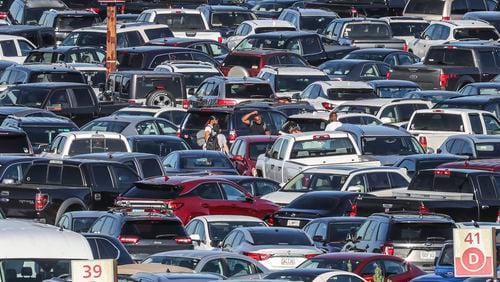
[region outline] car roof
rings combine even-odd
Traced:
[[[47,125],[62,126],[71,125],[76,127],[76,125],[69,119],[61,117],[21,117],[11,116],[7,118],[9,118],[13,119],[17,121],[22,125],[24,126],[33,125],[41,125],[39,124]]]
[[[402,80],[373,80],[366,83],[375,87],[389,87],[393,86],[412,87],[416,87],[420,88],[420,86],[416,83],[412,81]]]
[[[306,76],[318,76],[318,75],[327,77],[326,76],[328,75],[321,70],[315,67],[311,66],[267,66],[260,70],[262,71],[265,69],[269,69],[277,72],[277,75],[296,75],[298,74]]]
[[[298,12],[301,16],[311,16],[315,17],[328,16],[337,16],[338,18],[338,14],[336,12],[329,10],[314,8],[292,8],[288,10],[294,10]]]
[[[127,139],[131,141],[154,140],[152,141],[173,141],[182,142],[184,141],[180,138],[176,136],[170,135],[133,135],[131,136],[127,136]]]
[[[500,136],[496,135],[490,135],[470,134],[466,134],[464,135],[458,135],[448,137],[450,138],[459,138],[468,139],[475,143],[489,143],[500,142]]]
[[[14,163],[28,161],[33,161],[42,159],[44,158],[27,155],[0,155],[0,164],[5,165],[9,164],[10,163]]]
[[[220,76],[213,76],[206,79],[209,80],[218,80],[223,81],[227,83],[246,83],[248,82],[253,84],[258,83],[268,84],[270,83],[266,80],[261,79],[257,77],[240,77],[232,76],[228,77]]]
[[[365,82],[359,81],[318,81],[313,83],[330,88],[351,89],[368,89],[373,90],[373,87],[369,84]]]
[[[374,54],[383,54],[400,53],[406,53],[403,51],[398,49],[382,48],[368,48],[364,49],[360,49],[352,51],[351,54],[363,53]]]
[[[323,166],[313,167],[305,170],[309,173],[318,173],[337,174],[341,174],[348,175],[353,173],[362,172],[385,171],[398,171],[400,172],[404,169],[397,167],[384,166],[376,167],[365,167],[345,165],[346,166],[340,165],[321,165]]]
[[[236,50],[232,51],[227,55],[230,56],[261,56],[277,54],[285,54],[283,53],[290,54],[297,54],[292,52],[285,49],[250,49],[248,50]]]
[[[32,50],[32,52],[66,52],[76,50],[87,50],[98,49],[93,47],[87,46],[64,46],[58,45],[60,46],[46,47],[40,48]]]
[[[278,31],[276,32],[268,32],[257,34],[253,34],[247,37],[248,38],[262,38],[283,39],[287,39],[296,37],[307,36],[317,36],[317,33],[308,32],[302,31]]]
[[[358,217],[360,216],[352,217],[338,216],[336,217],[324,217],[316,218],[310,221],[310,223],[315,222],[362,222],[366,221],[367,218],[365,217]]]
[[[446,21],[432,21],[431,24],[435,24],[435,23],[448,25],[455,26],[461,28],[479,28],[477,27],[484,28],[494,28],[493,26],[483,21],[477,20],[448,20]]]
[[[30,64],[26,65],[13,65],[8,68],[11,69],[22,69],[30,71],[42,71],[61,72],[76,72],[80,73],[80,72],[71,68],[69,68],[65,66],[60,65],[42,64]]]
[[[297,274],[313,274],[318,275],[327,272],[331,272],[336,270],[331,269],[321,268],[292,268],[290,269],[282,269],[274,271],[268,274],[273,275],[273,274],[278,275]]]
[[[211,250],[178,250],[176,251],[169,251],[157,253],[152,255],[153,256],[170,256],[181,257],[194,258],[201,259],[208,256],[218,255],[231,256],[239,256],[241,255],[235,253],[223,251],[219,251],[215,252]]]
[[[213,11],[232,11],[247,12],[251,12],[248,8],[240,6],[224,5],[201,5],[200,8],[207,8]]]
[[[0,134],[15,134],[26,135],[26,134],[22,129],[13,127],[0,126]]]
[[[477,160],[468,160],[451,162],[443,164],[438,167],[439,169],[458,168],[473,169],[477,169],[489,171],[498,171],[500,168],[500,159],[479,159]]]
[[[410,133],[403,129],[382,125],[362,125],[344,124],[336,130],[343,130],[351,132],[356,133],[361,136],[412,136]]]
[[[284,135],[283,137],[289,137],[295,139],[295,141],[314,140],[315,135],[319,135],[324,136],[329,135],[329,138],[336,138],[349,137],[349,134],[345,132],[337,131],[326,132],[324,131],[314,131],[312,132],[305,132],[288,135]]]
[[[383,20],[374,18],[356,17],[352,17],[348,18],[341,18],[334,21],[338,22],[342,22],[345,23],[356,22],[379,23],[383,23],[387,24],[387,22]]]
[[[322,254],[312,258],[312,260],[319,259],[348,259],[359,260],[361,261],[367,259],[379,259],[383,258],[388,259],[394,259],[394,256],[387,255],[383,254],[370,253],[360,252],[338,252],[336,253],[332,253]]]
[[[28,88],[26,89],[33,88],[51,89],[60,88],[83,87],[89,87],[89,85],[84,83],[64,82],[40,82],[38,83],[32,83],[20,84],[9,86],[9,88]]]
[[[132,30],[136,30],[142,28],[146,29],[159,28],[168,28],[168,26],[163,24],[159,24],[142,22],[133,22],[129,23],[117,23],[117,33],[126,32]],[[89,27],[85,27],[73,30],[73,32],[89,32],[106,33],[107,31],[107,25],[102,24],[104,25],[97,25]]]
[[[290,27],[295,28],[295,26],[290,23],[290,22],[282,20],[278,20],[272,19],[274,20],[249,20],[242,22],[242,24],[245,23],[250,25],[254,27],[254,28],[267,27]]]
[[[472,86],[483,87],[481,86],[488,87],[496,87],[500,88],[500,82],[476,82],[474,83],[470,83],[466,85],[468,86]]]
[[[179,44],[188,45],[192,43],[198,43],[203,42],[203,43],[207,42],[214,43],[218,43],[217,41],[209,39],[198,38],[194,37],[187,38],[175,37],[166,37],[164,38],[157,38],[150,41],[152,43],[162,43],[162,42],[175,45],[175,44]]]
[[[464,18],[468,18],[469,17],[481,19],[486,20],[496,20],[500,19],[500,12],[498,11],[472,11],[474,12],[469,12],[464,15]]]
[[[200,53],[201,52],[195,49],[182,47],[164,46],[150,45],[148,46],[142,46],[132,47],[118,48],[117,51],[128,52],[140,53],[155,52],[162,53],[185,52],[187,51],[192,52],[196,52]]]
[[[235,140],[244,140],[250,143],[257,142],[274,142],[278,137],[279,136],[267,135],[248,135],[244,136],[240,136]]]
[[[51,113],[46,110],[37,108],[26,107],[20,106],[0,106],[0,115],[13,115],[26,112],[26,113],[33,112],[46,112]]]
[[[472,113],[476,113],[491,114],[491,113],[487,111],[470,109],[453,108],[449,108],[443,109],[438,108],[436,109],[423,109],[417,110],[413,113],[427,113],[456,114],[461,114],[466,113],[464,114]],[[477,97],[482,96],[484,95],[480,95],[476,96],[470,96],[473,97]],[[447,100],[443,101],[446,102]]]
[[[64,214],[70,214],[72,218],[77,218],[94,217],[99,217],[103,215],[109,213],[106,211],[96,211],[86,210],[84,211],[77,211],[67,212]]]
[[[161,118],[151,117],[152,116],[130,115],[109,115],[111,116],[107,116],[95,119],[89,122],[90,123],[97,121],[110,121],[123,122],[136,123],[148,120],[161,120]]]
[[[353,106],[367,106],[382,107],[382,106],[396,102],[402,101],[402,99],[394,98],[379,98],[377,99],[362,99],[351,101],[347,101],[341,104],[338,105],[341,106],[346,106],[344,105]],[[413,102],[417,102],[417,103],[421,100],[404,100],[411,103]]]
[[[402,156],[400,160],[398,162],[409,159],[412,160],[429,160],[438,159],[436,160],[446,159],[453,160],[466,159],[466,157],[465,156],[461,156],[450,154],[414,154],[412,155]]]
[[[158,156],[154,154],[135,152],[111,152],[107,153],[106,152],[102,153],[97,153],[83,154],[72,156],[71,159],[86,159],[99,160],[116,161],[120,162],[123,160],[127,160],[137,158],[157,158]]]
[[[76,15],[80,16],[83,15],[87,15],[97,17],[99,16],[95,13],[91,11],[87,10],[56,10],[52,9],[47,11],[50,13],[55,13],[59,15]],[[35,2],[34,0],[33,2]]]

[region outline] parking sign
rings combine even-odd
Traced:
[[[71,263],[71,273],[73,282],[116,282],[117,280],[116,261],[112,259],[104,259],[102,260],[73,260]]]
[[[455,277],[496,277],[496,236],[493,228],[475,228],[473,229],[454,229],[453,233],[454,253],[454,265]]]

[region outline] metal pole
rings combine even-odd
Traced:
[[[106,77],[109,77],[109,74],[116,71],[116,67],[117,63],[116,58],[116,3],[107,3],[107,27],[106,62]]]

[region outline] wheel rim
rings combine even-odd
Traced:
[[[151,102],[152,100],[152,105],[159,106],[168,106],[172,105],[172,101],[171,100],[167,95],[163,94],[156,94],[156,95],[152,97]]]

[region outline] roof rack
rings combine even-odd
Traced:
[[[125,214],[134,215],[150,215],[154,214],[173,215],[173,210],[167,204],[162,201],[152,200],[118,200],[115,207],[110,208],[110,212],[121,212]]]
[[[426,216],[437,216],[449,219],[452,219],[452,217],[448,215],[440,213],[424,212],[426,213],[424,213],[417,211],[399,210],[401,211],[389,211],[382,213],[375,213],[374,215],[390,217],[394,217],[396,215],[416,215],[421,217]]]

